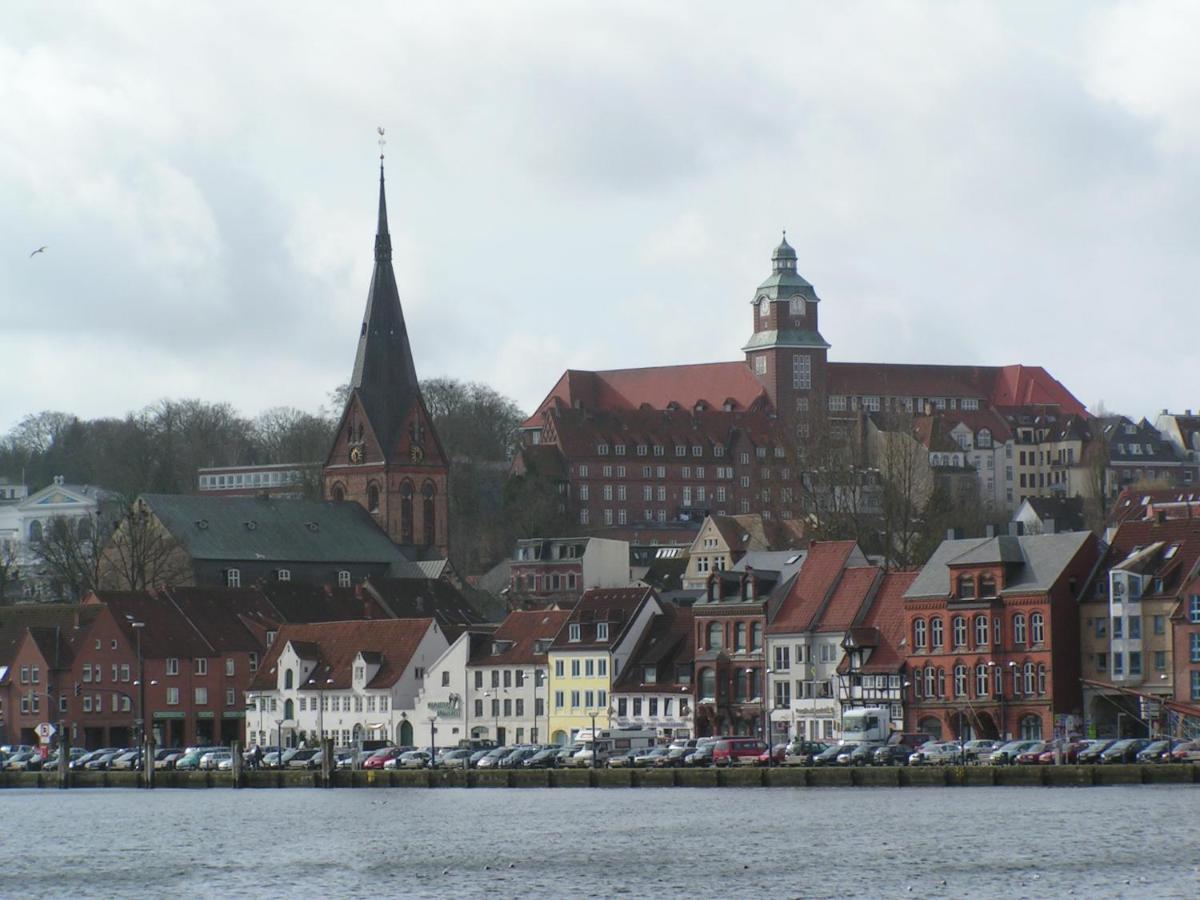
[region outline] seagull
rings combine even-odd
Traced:
[[[38,248],[30,253],[30,258],[38,254],[46,252],[47,247],[44,245]]]

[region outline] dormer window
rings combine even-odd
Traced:
[[[355,666],[355,681],[361,682],[365,680],[365,666]]]
[[[281,568],[282,569],[277,570],[277,580],[281,582],[289,582],[291,579],[291,574],[290,570]]]
[[[985,572],[980,574],[979,581],[979,593],[981,597],[992,597],[996,596],[996,581],[993,574]]]
[[[648,665],[644,667],[643,679],[643,683],[647,684],[656,683],[656,667],[652,665]]]
[[[608,623],[602,622],[597,624],[596,629],[596,637],[598,641],[604,641],[608,640],[609,634],[608,627]]]
[[[569,626],[569,636],[568,638],[570,642],[579,642],[581,639],[581,626],[577,623],[571,623]]]
[[[973,575],[964,573],[958,576],[957,583],[957,599],[974,599],[976,595],[975,592],[975,579]]]

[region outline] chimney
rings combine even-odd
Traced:
[[[1054,517],[1048,517],[1043,520],[1043,533],[1048,534],[1056,534],[1056,527]]]
[[[987,524],[985,527],[985,537],[990,539],[995,537],[995,526],[992,524]]]

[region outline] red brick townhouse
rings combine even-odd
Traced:
[[[909,688],[909,729],[958,738],[989,737],[1048,738],[1059,733],[1077,733],[1083,722],[1078,601],[1088,586],[1101,555],[1100,541],[1090,531],[944,541],[904,595]]]

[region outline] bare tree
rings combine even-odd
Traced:
[[[184,548],[159,522],[147,505],[139,499],[125,509],[119,518],[112,522],[112,530],[100,553],[98,584],[105,589],[142,591],[157,586],[171,586],[189,583],[192,576],[189,558]]]
[[[98,529],[91,516],[55,516],[43,524],[41,536],[31,549],[37,554],[39,574],[56,600],[78,602],[85,594],[98,587],[99,543]]]
[[[18,563],[19,557],[19,544],[14,540],[0,541],[0,605],[6,605],[9,601],[8,593],[11,585],[15,584],[20,578],[20,571]]]

